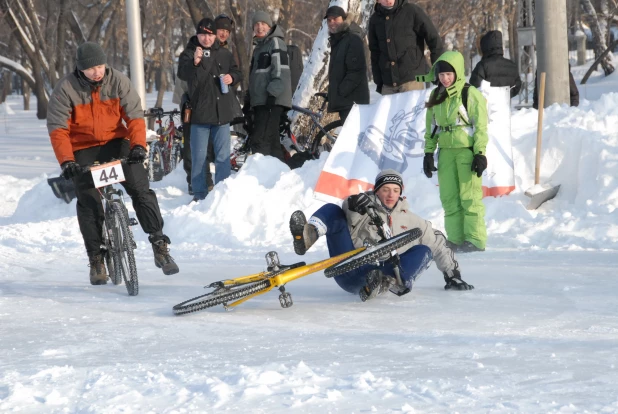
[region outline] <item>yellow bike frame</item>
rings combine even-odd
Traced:
[[[221,281],[224,287],[229,287],[251,283],[266,280],[270,282],[269,286],[253,294],[226,305],[225,309],[232,308],[256,296],[266,293],[276,287],[282,286],[289,282],[319,271],[323,270],[344,260],[360,252],[364,251],[367,247],[362,247],[339,255],[334,257],[311,264],[305,265],[295,268],[284,270],[279,273],[275,272],[262,272],[238,278],[225,280]]]

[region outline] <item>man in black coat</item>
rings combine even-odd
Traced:
[[[489,31],[481,38],[480,43],[481,49],[483,56],[472,72],[469,83],[477,88],[481,86],[482,79],[488,82],[494,87],[498,87],[509,86],[511,99],[518,94],[522,85],[517,66],[514,62],[503,57],[503,46],[502,33],[499,31]]]
[[[230,122],[234,117],[234,102],[236,98],[230,87],[242,80],[242,75],[230,51],[221,47],[216,39],[216,29],[212,19],[205,18],[198,23],[196,36],[192,37],[179,59],[178,78],[187,81],[189,98],[192,106],[191,123],[191,149],[192,161],[191,182],[195,202],[204,199],[208,193],[205,176],[208,142],[212,137],[215,154],[215,184],[227,178],[231,173],[230,156]]]
[[[366,72],[367,68],[364,49],[363,34],[361,28],[355,23],[347,20],[348,16],[340,6],[332,6],[327,11],[325,17],[330,35],[329,39],[331,48],[331,55],[329,65],[328,112],[338,112],[340,118],[344,124],[353,104],[369,104],[369,90]]]
[[[429,70],[424,54],[425,44],[429,47],[431,54],[431,60],[433,64],[443,52],[443,44],[438,32],[430,19],[420,7],[405,0],[379,0],[369,21],[368,38],[374,82],[377,86],[377,91],[383,95],[398,93],[407,91],[424,89],[424,83],[414,81],[417,75],[425,75]]]

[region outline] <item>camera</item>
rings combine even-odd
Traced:
[[[210,57],[210,50],[203,50],[203,57],[206,58]]]

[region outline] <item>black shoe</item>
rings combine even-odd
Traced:
[[[170,245],[170,241],[167,236],[163,235],[164,236],[150,236],[149,239],[152,245],[154,256],[154,260],[156,267],[161,268],[165,275],[171,275],[180,272],[178,267],[169,253],[168,243]]]
[[[190,195],[194,195],[194,192],[193,192],[191,184],[188,184],[188,194]]]
[[[458,252],[460,245],[458,245],[448,240],[446,240],[446,246],[452,250],[454,252]]]
[[[387,275],[376,269],[369,271],[366,277],[366,285],[361,288],[359,292],[359,295],[362,301],[364,302],[377,296],[385,292],[387,292],[394,283],[394,278]]]
[[[290,218],[290,230],[293,237],[293,243],[296,254],[300,255],[304,255],[309,248],[316,242],[319,236],[318,232],[315,226],[307,223],[304,213],[299,210],[293,213]]]
[[[93,285],[103,285],[107,284],[108,275],[106,269],[104,262],[104,256],[101,254],[89,255],[89,261],[90,271],[89,275],[90,279],[90,283]]]
[[[459,253],[463,253],[482,252],[486,250],[484,249],[479,248],[469,241],[465,241],[459,246],[458,247],[457,252]]]

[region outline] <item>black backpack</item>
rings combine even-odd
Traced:
[[[297,87],[302,73],[304,68],[302,53],[299,47],[296,45],[289,44],[291,45],[287,45],[287,51],[289,59],[289,63],[291,75],[291,79],[292,95]]]

